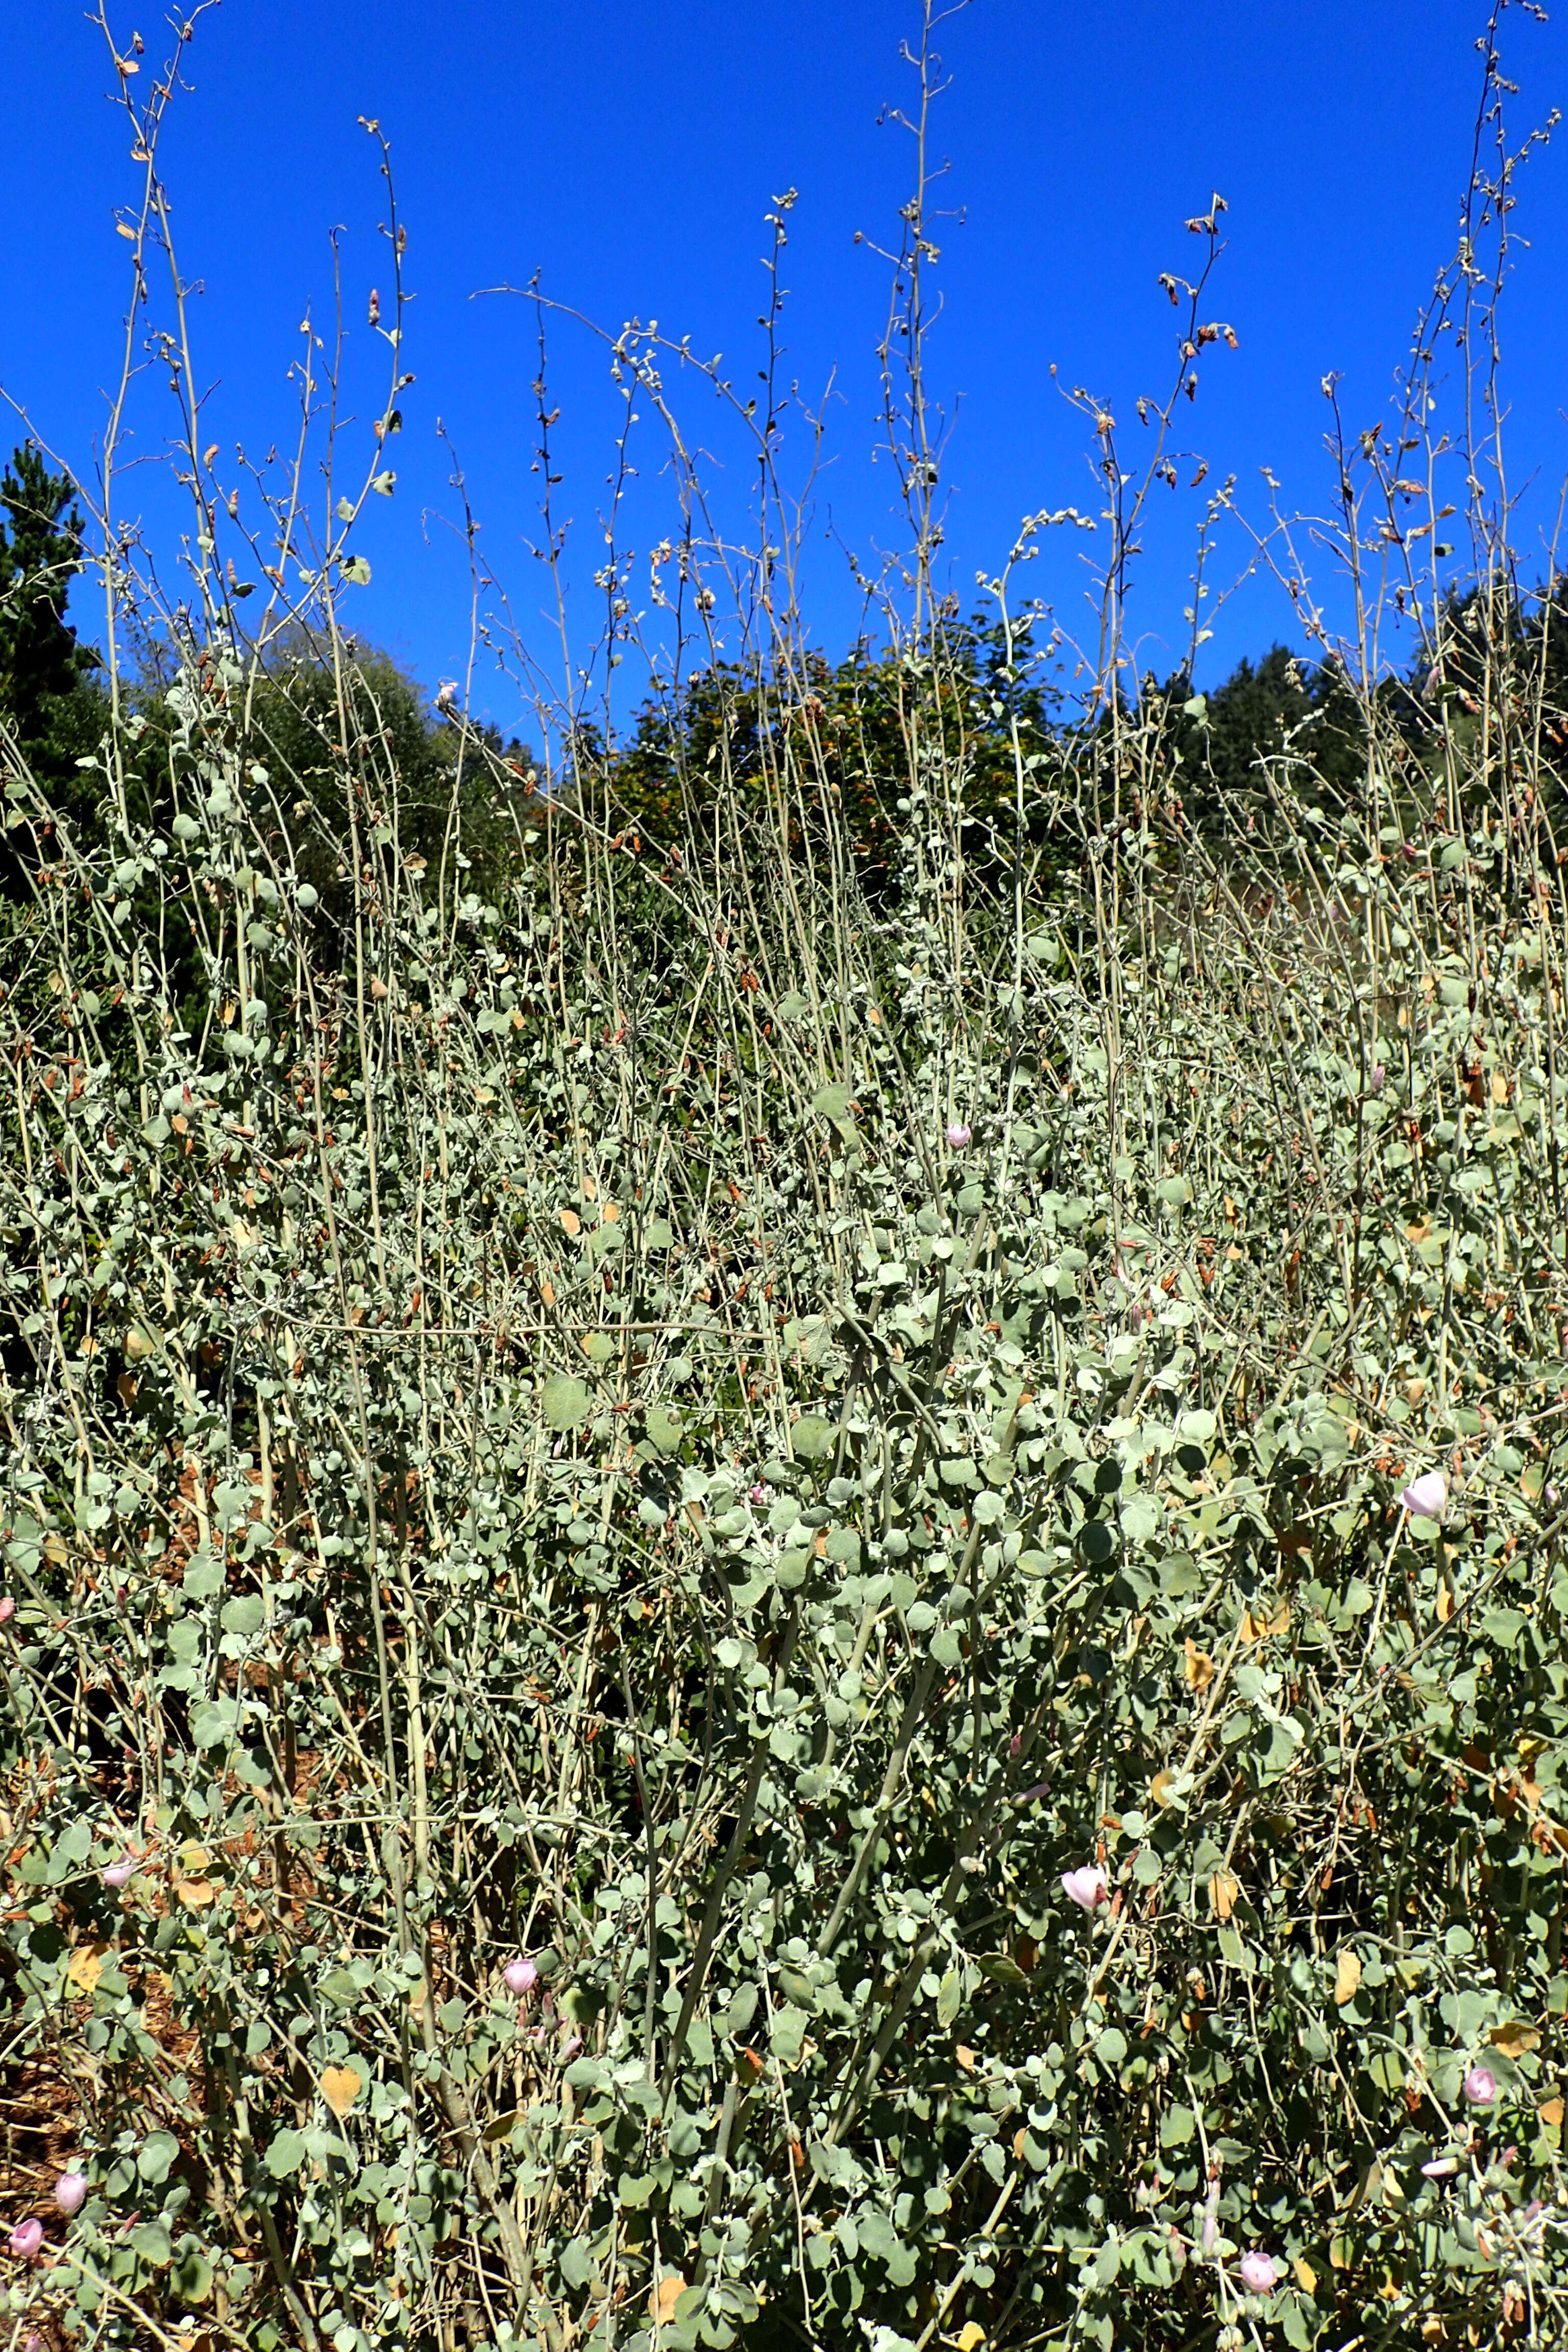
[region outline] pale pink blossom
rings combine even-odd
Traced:
[[[1497,2081],[1491,2070],[1485,2066],[1477,2064],[1467,2073],[1464,2084],[1464,2095],[1469,2104],[1476,2106],[1489,2106],[1497,2097]]]
[[[0,1598],[0,1623],[8,1622],[14,1613],[16,1605],[14,1597],[7,1594]]]
[[[106,1887],[116,1890],[123,1887],[135,1874],[137,1864],[133,1859],[127,1856],[105,1867],[100,1874],[101,1882]]]
[[[1097,1864],[1088,1864],[1064,1874],[1061,1879],[1062,1889],[1073,1903],[1087,1911],[1093,1911],[1108,1898],[1109,1882],[1104,1869]]]
[[[1258,2250],[1251,2250],[1241,2258],[1239,2272],[1242,2282],[1248,2293],[1260,2295],[1268,2294],[1274,2290],[1279,2275],[1278,2266],[1269,2255]]]
[[[972,1128],[966,1123],[955,1120],[948,1123],[946,1129],[946,1140],[950,1149],[956,1152],[965,1150],[972,1141]]]
[[[74,2169],[63,2172],[57,2179],[54,2189],[55,2202],[60,2212],[68,2217],[78,2212],[86,2200],[89,2189],[88,2178],[81,2172]]]
[[[37,2254],[44,2242],[44,2226],[37,2218],[29,2218],[16,2226],[11,2231],[8,2242],[8,2251],[13,2257],[21,2260],[31,2260]]]
[[[533,1959],[526,1955],[512,1958],[503,1969],[503,1981],[510,1992],[521,1998],[532,1990],[539,1979],[539,1970]]]
[[[753,1484],[749,1490],[749,1498],[752,1505],[759,1507],[766,1501],[767,1492],[765,1486],[760,1481]]]
[[[1448,1492],[1447,1479],[1440,1471],[1430,1471],[1415,1478],[1402,1491],[1399,1500],[1404,1509],[1411,1515],[1439,1520],[1445,1511]]]
[[[1423,2176],[1428,2179],[1436,2179],[1450,2178],[1459,2170],[1459,2159],[1453,2157],[1431,2159],[1419,2168]]]

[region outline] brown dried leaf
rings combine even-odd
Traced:
[[[1362,1979],[1363,1967],[1359,1955],[1352,1947],[1342,1948],[1338,1957],[1334,1993],[1335,2003],[1342,2007],[1354,1997]]]
[[[1209,1885],[1209,1895],[1212,1914],[1222,1922],[1229,1921],[1240,1891],[1239,1880],[1229,1870],[1222,1869],[1212,1875]]]
[[[1185,1640],[1184,1671],[1185,1681],[1197,1693],[1206,1689],[1213,1679],[1215,1670],[1212,1656],[1207,1653],[1199,1649],[1190,1636]]]
[[[1490,2044],[1505,2057],[1515,2059],[1538,2048],[1541,2041],[1541,2032],[1524,2021],[1516,2019],[1490,2029],[1488,2037]]]

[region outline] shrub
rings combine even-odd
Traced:
[[[1118,694],[1114,631],[1087,708],[1042,766],[1014,734],[1012,855],[974,864],[924,477],[910,470],[916,604],[889,624],[904,750],[885,887],[865,888],[803,695],[741,803],[726,780],[655,860],[608,823],[615,745],[557,716],[558,764],[484,893],[452,862],[408,846],[395,793],[357,847],[260,777],[243,715],[257,652],[216,622],[171,678],[160,803],[142,815],[122,790],[133,740],[105,738],[100,830],[71,827],[13,757],[6,803],[37,886],[5,942],[6,1968],[36,2129],[5,2287],[20,2326],[126,2344],[203,2330],[244,2343],[686,2347],[1452,2342],[1561,2325],[1563,1786],[1562,898],[1537,757],[1541,706],[1492,693],[1465,734],[1434,704],[1434,787],[1415,824],[1405,749],[1375,677],[1358,680],[1363,782],[1340,796],[1282,743],[1248,829],[1203,840],[1182,816],[1163,714]],[[374,689],[338,625],[341,548],[315,568],[342,735]],[[776,692],[783,636],[713,695]],[[902,265],[919,323],[922,187]],[[323,827],[344,919],[320,922]],[[994,583],[1006,673],[1016,642],[1005,575]],[[918,448],[918,373],[892,442]]]

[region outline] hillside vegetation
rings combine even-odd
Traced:
[[[1085,652],[1017,593],[1037,517],[970,626],[933,584],[935,480],[924,388],[927,34],[887,410],[911,522],[908,580],[867,655],[828,672],[796,637],[770,418],[755,420],[763,488],[752,570],[714,550],[650,337],[620,337],[611,361],[672,423],[670,592],[691,634],[629,743],[565,692],[526,751],[470,725],[452,687],[434,728],[352,635],[355,499],[309,541],[285,501],[241,540],[190,404],[191,593],[171,610],[100,514],[110,565],[98,729],[68,772],[4,736],[9,888],[0,954],[4,1616],[5,2341],[15,2346],[631,2352],[1458,2346],[1564,2340],[1568,1670],[1563,870],[1555,588],[1518,579],[1488,440],[1432,441],[1425,385],[1489,345],[1516,155],[1474,184],[1468,247],[1423,320],[1393,430],[1338,436],[1333,551],[1359,603],[1352,644],[1334,643],[1282,526],[1266,542],[1316,637],[1228,782],[1211,704],[1122,667],[1121,602],[1146,488],[1101,410],[1103,633]],[[1210,350],[1196,273],[1157,440]],[[1470,482],[1465,578],[1432,552],[1447,475]],[[641,648],[637,615],[614,612],[596,661]]]

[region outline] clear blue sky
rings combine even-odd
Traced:
[[[908,184],[908,141],[877,114],[910,93],[897,45],[917,24],[910,0],[227,0],[200,26],[163,152],[185,272],[203,286],[194,314],[212,440],[257,451],[290,435],[289,365],[304,306],[331,310],[330,226],[340,224],[355,368],[369,369],[365,291],[387,282],[376,158],[355,117],[374,113],[392,139],[414,304],[397,498],[376,503],[363,541],[375,575],[353,608],[363,625],[430,681],[460,667],[468,630],[466,562],[436,517],[455,511],[435,419],[455,438],[491,563],[531,635],[547,648],[541,569],[525,552],[534,520],[531,320],[519,302],[471,299],[477,289],[531,278],[612,327],[637,313],[752,368],[769,200],[791,184],[800,191],[787,257],[789,371],[816,390],[839,371],[818,512],[861,556],[895,539],[887,466],[874,466],[874,346],[886,277],[853,232],[887,236]],[[1168,378],[1172,318],[1154,280],[1193,257],[1180,223],[1223,191],[1230,241],[1210,308],[1237,330],[1241,347],[1206,365],[1191,439],[1254,500],[1264,463],[1303,505],[1326,499],[1321,375],[1341,369],[1351,422],[1368,425],[1384,407],[1417,304],[1451,246],[1479,88],[1479,0],[1221,0],[1183,10],[1163,0],[976,0],[942,35],[952,85],[936,118],[948,201],[965,214],[941,232],[946,311],[931,345],[932,388],[961,405],[951,460],[952,580],[968,599],[976,566],[997,561],[1025,510],[1095,500],[1083,432],[1048,376],[1089,382],[1120,409]],[[112,210],[138,192],[101,40],[74,0],[7,7],[0,38],[9,118],[0,153],[0,381],[76,468],[90,475],[128,285]],[[1568,450],[1568,220],[1561,141],[1529,166],[1505,338],[1515,472],[1537,471],[1542,518]],[[613,412],[588,339],[560,327],[552,362],[575,580],[592,572]],[[1151,537],[1139,597],[1149,662],[1177,647],[1194,497],[1181,491]],[[1568,98],[1568,38],[1511,9],[1503,28],[1520,129]],[[1220,617],[1209,676],[1290,630],[1282,598],[1250,588]],[[810,578],[812,628],[831,651],[854,630],[857,609],[841,558],[826,551]],[[1060,544],[1030,582],[1074,612],[1078,550]],[[153,9],[113,0],[117,35],[142,30],[151,68],[165,38]],[[482,680],[478,696],[504,725],[517,714],[510,688]],[[660,491],[647,444],[639,531]],[[156,446],[156,402],[141,412],[142,448]],[[366,421],[377,404],[363,373],[353,405]]]

